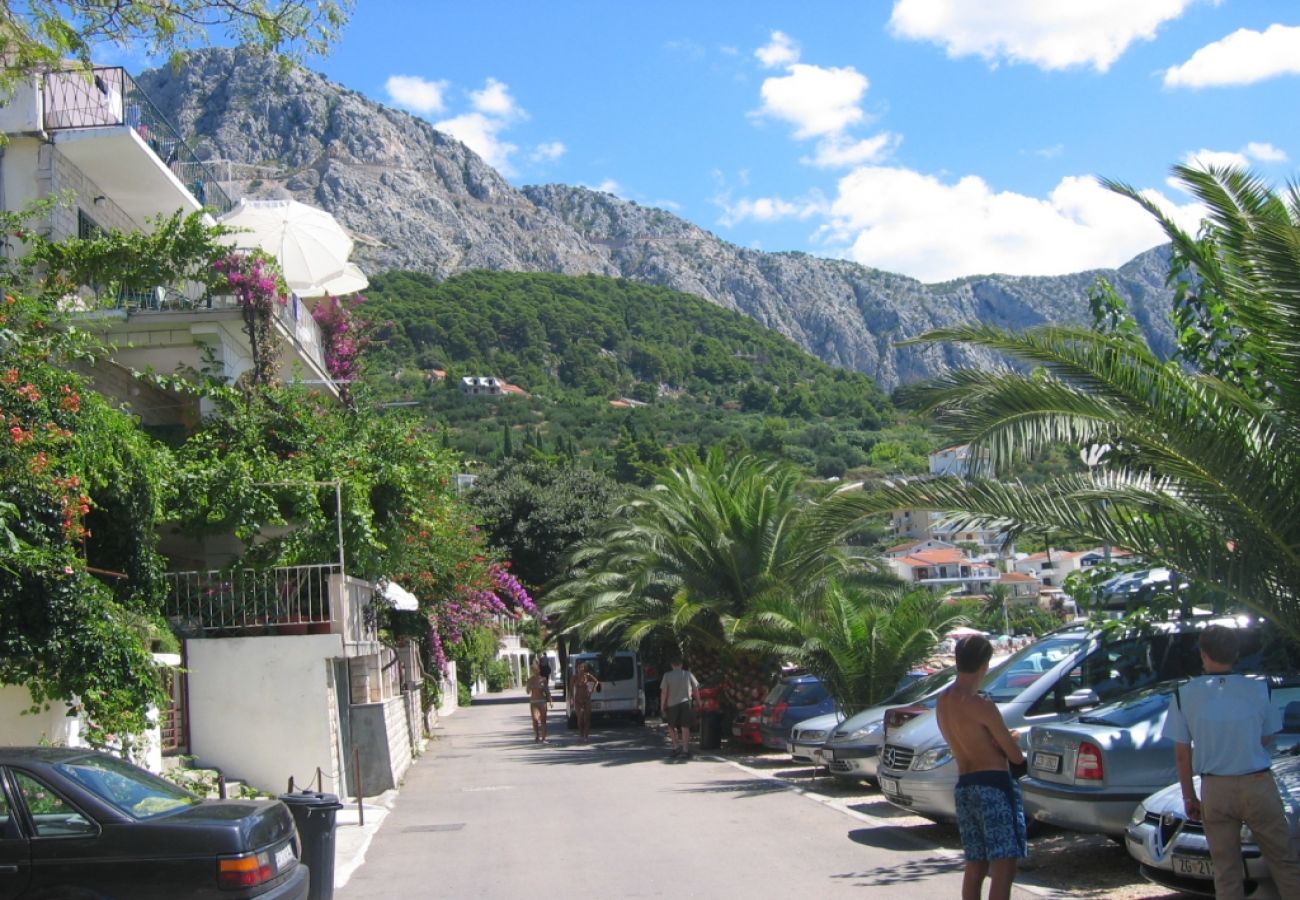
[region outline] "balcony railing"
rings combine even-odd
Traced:
[[[201,204],[217,214],[229,211],[234,204],[207,166],[195,156],[192,150],[122,67],[96,67],[90,70],[59,70],[45,73],[43,96],[43,120],[45,129],[51,131],[129,125]]]
[[[333,619],[329,578],[338,571],[337,565],[314,565],[264,569],[213,570],[165,573],[169,591],[164,613],[182,633],[188,632],[244,634],[330,632]]]

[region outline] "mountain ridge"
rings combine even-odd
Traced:
[[[895,343],[932,329],[976,321],[1004,327],[1089,321],[1088,292],[1097,276],[1107,277],[1129,304],[1156,352],[1167,352],[1174,338],[1168,315],[1173,293],[1164,286],[1169,248],[1149,250],[1119,268],[1057,276],[974,276],[933,285],[847,261],[794,252],[765,252],[737,246],[676,215],[590,189],[557,184],[514,187],[463,144],[411,114],[384,106],[305,68],[239,50],[212,48],[189,53],[178,68],[164,67],[140,74],[136,81],[219,174],[232,196],[291,196],[332,212],[358,239],[354,257],[369,273],[407,269],[443,278],[477,269],[607,275],[672,288],[741,312],[788,337],[826,362],[869,374],[886,389],[933,376],[955,366],[993,367],[999,358],[979,347],[930,345],[899,347]]]

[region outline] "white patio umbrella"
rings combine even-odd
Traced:
[[[352,263],[347,263],[342,274],[336,276],[322,283],[303,290],[297,291],[300,297],[308,298],[319,297],[328,294],[335,296],[342,296],[364,290],[369,284],[367,276],[358,266]]]
[[[220,218],[221,224],[240,230],[223,239],[232,246],[245,249],[261,249],[278,259],[289,289],[302,296],[319,296],[325,293],[324,285],[347,274],[348,258],[353,248],[353,240],[332,215],[325,211],[294,200],[254,200],[242,199],[238,205]]]

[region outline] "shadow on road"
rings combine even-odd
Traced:
[[[910,857],[893,866],[884,866],[861,872],[849,872],[831,876],[838,880],[851,880],[858,887],[889,887],[923,880],[937,874],[961,870],[964,865],[963,859],[957,857],[936,855],[924,857]],[[896,851],[914,851],[917,846],[915,840],[898,834],[889,829],[856,829],[847,833],[850,840],[861,845]]]

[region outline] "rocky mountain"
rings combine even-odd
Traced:
[[[927,377],[955,365],[991,365],[993,355],[961,347],[896,347],[896,341],[937,327],[973,321],[1016,327],[1048,322],[1082,322],[1088,319],[1087,291],[1098,276],[1107,277],[1128,301],[1157,351],[1171,346],[1166,249],[1149,250],[1119,269],[1052,277],[977,276],[934,285],[849,262],[795,253],[762,252],[736,246],[675,215],[589,189],[559,185],[514,187],[461,143],[410,114],[385,107],[310,70],[232,49],[209,49],[190,54],[180,68],[164,67],[138,75],[139,85],[207,160],[232,196],[291,196],[332,212],[358,239],[354,258],[369,272],[407,269],[445,276],[480,269],[611,275],[671,287],[742,312],[785,335],[828,362],[870,374],[885,388]]]

